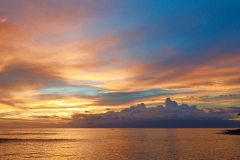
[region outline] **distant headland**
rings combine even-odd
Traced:
[[[240,135],[240,129],[235,129],[237,130],[226,130],[225,132],[226,134],[235,135]],[[238,118],[240,116],[240,112],[237,116]],[[240,126],[240,125],[239,124],[239,126]]]

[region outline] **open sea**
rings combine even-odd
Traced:
[[[49,160],[53,159],[57,160],[64,159],[74,160],[75,159],[80,160],[84,159],[103,160],[132,159],[136,160],[147,159],[165,159],[163,160],[172,159],[199,159],[203,160],[214,159],[219,159],[240,160],[240,135],[231,135],[221,134],[224,129],[158,129],[127,129],[117,128],[113,129],[109,128],[99,129],[49,129],[45,128],[35,129],[0,129],[0,160],[37,159]]]

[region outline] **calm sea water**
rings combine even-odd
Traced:
[[[115,160],[120,159],[134,159],[138,160],[143,159],[220,159],[240,159],[240,135],[231,135],[219,134],[225,129],[118,129],[0,129],[0,160],[33,159],[57,159],[91,159],[96,160],[107,159],[111,159]]]

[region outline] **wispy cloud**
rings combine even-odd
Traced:
[[[238,1],[229,2],[225,0],[217,1],[197,2],[189,1],[181,2],[177,0],[170,2],[166,0],[160,1],[114,1],[104,0],[96,2],[84,0],[80,1],[32,1],[28,0],[17,3],[10,0],[1,0],[0,6],[0,109],[6,111],[24,111],[29,113],[24,116],[45,114],[50,117],[54,113],[60,117],[69,117],[74,113],[105,113],[107,108],[114,110],[123,108],[136,103],[145,102],[147,107],[156,105],[164,102],[165,97],[170,97],[184,103],[197,104],[199,109],[206,108],[214,108],[233,106],[239,106],[240,87],[239,83],[240,59],[239,34],[240,30]]]
[[[3,23],[7,21],[7,18],[0,18],[0,22]]]

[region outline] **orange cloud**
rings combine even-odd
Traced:
[[[0,18],[0,22],[3,23],[7,21],[7,18]]]
[[[3,114],[8,115],[8,111],[13,113],[25,110],[25,112],[12,117],[11,119],[25,118],[30,120],[37,119],[46,113],[50,120],[55,114],[59,117],[68,117],[76,112],[82,113],[89,112],[95,113],[108,111],[105,109],[121,109],[134,103],[145,102],[149,106],[163,102],[167,95],[180,101],[185,101],[202,104],[220,101],[224,104],[239,104],[238,97],[231,96],[232,92],[239,94],[240,57],[237,49],[226,53],[215,46],[222,46],[227,40],[217,41],[215,45],[209,45],[210,47],[198,52],[198,48],[189,50],[197,55],[182,54],[181,48],[174,47],[176,44],[165,44],[154,46],[155,38],[164,36],[163,32],[155,35],[155,25],[144,28],[140,25],[133,27],[132,22],[128,21],[129,26],[121,28],[118,24],[118,20],[113,19],[114,15],[105,12],[106,6],[102,1],[93,3],[89,2],[52,1],[45,3],[41,1],[23,1],[19,4],[8,1],[0,1],[1,15],[0,19],[0,109],[6,110]],[[149,37],[154,39],[153,43],[145,44]],[[75,91],[69,91],[61,86],[67,86]],[[153,37],[146,35],[154,29]],[[127,16],[120,16],[119,21],[124,20]],[[220,100],[219,95],[227,95]],[[158,92],[162,90],[165,91],[163,95]],[[156,94],[149,95],[149,90]],[[111,20],[105,22],[106,18]],[[86,96],[86,92],[91,93]]]

